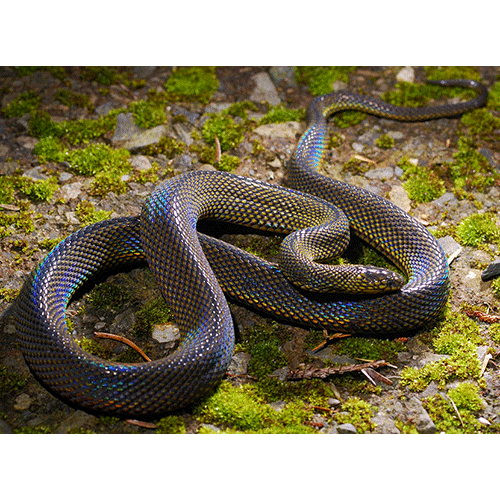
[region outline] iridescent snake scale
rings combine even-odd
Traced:
[[[446,303],[449,289],[449,271],[445,256],[437,241],[424,227],[392,203],[370,192],[320,175],[317,170],[326,149],[326,118],[334,112],[345,109],[355,109],[397,120],[414,121],[461,114],[486,103],[487,91],[483,85],[472,81],[450,81],[434,83],[472,87],[479,91],[478,96],[469,102],[424,108],[398,108],[374,99],[347,92],[334,93],[314,99],[308,109],[308,125],[291,160],[288,173],[292,186],[299,192],[222,172],[197,171],[177,176],[157,187],[145,203],[140,218],[116,218],[88,226],[72,234],[58,244],[32,273],[21,290],[17,303],[16,321],[19,344],[28,365],[42,384],[64,400],[89,411],[132,417],[141,417],[165,414],[189,405],[208,392],[224,375],[233,353],[234,337],[233,323],[225,296],[287,322],[355,334],[386,336],[417,329],[436,316]],[[198,218],[220,219],[262,230],[284,233],[306,226],[320,224],[339,211],[329,203],[341,209],[347,218],[352,232],[387,256],[408,277],[405,285],[393,293],[353,295],[302,291],[285,278],[279,266],[271,264],[216,239],[197,233]],[[67,329],[65,309],[75,291],[97,276],[144,264],[145,257],[185,336],[181,344],[171,355],[155,361],[131,364],[120,364],[100,359],[82,350]]]

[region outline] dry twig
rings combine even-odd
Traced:
[[[323,379],[329,376],[352,372],[378,368],[385,366],[395,368],[384,360],[379,360],[366,363],[336,366],[320,368],[310,368],[302,370],[296,370],[291,372],[287,375],[288,380],[305,379],[319,378]]]
[[[101,338],[106,338],[118,341],[126,344],[134,349],[142,356],[145,361],[151,361],[151,359],[131,340],[121,336],[113,334],[102,332],[95,332],[94,335]]]

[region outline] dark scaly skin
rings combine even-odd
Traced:
[[[436,240],[407,214],[386,200],[366,191],[319,175],[316,170],[324,154],[326,131],[325,116],[339,109],[359,109],[395,119],[420,120],[458,114],[484,104],[486,91],[480,83],[452,82],[478,88],[481,95],[467,103],[414,110],[396,107],[344,92],[317,98],[309,108],[308,127],[291,162],[290,175],[294,187],[334,202],[345,212],[354,232],[386,255],[408,275],[409,281],[399,292],[373,297],[343,297],[302,293],[285,279],[280,269],[218,240],[196,233],[197,217],[222,218],[252,227],[286,233],[297,227],[322,221],[323,214],[334,208],[318,199],[229,174],[209,172],[194,172],[179,176],[157,188],[144,206],[142,218],[119,218],[91,225],[71,235],[59,244],[30,276],[18,297],[16,319],[20,347],[30,368],[43,384],[66,401],[90,411],[133,417],[161,415],[186,406],[205,394],[223,377],[233,352],[234,336],[232,321],[223,291],[230,297],[282,320],[356,334],[388,335],[417,328],[437,315],[447,300],[449,284],[446,259]],[[82,351],[66,329],[65,307],[75,291],[97,275],[144,263],[145,254],[186,337],[181,346],[171,356],[147,363],[119,364],[102,360]],[[278,221],[271,217],[284,213]]]

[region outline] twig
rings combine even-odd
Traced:
[[[461,423],[462,427],[464,427],[464,424],[460,414],[457,407],[453,401],[448,395],[447,398],[449,400],[458,416]]]
[[[490,360],[492,359],[492,355],[490,354],[486,354],[483,360],[483,361],[480,373],[480,377],[482,377]]]
[[[346,338],[351,336],[350,334],[338,333],[328,336],[325,330],[325,340],[311,350],[314,354],[315,353],[325,347],[330,342],[335,339]]]
[[[392,385],[392,381],[386,377],[377,372],[371,368],[361,369],[361,373],[375,386],[377,385],[376,381],[382,382],[388,385]],[[390,366],[392,365],[388,365],[386,366]]]
[[[157,424],[152,423],[150,422],[146,422],[133,419],[127,419],[126,422],[133,425],[140,427],[151,429],[155,429],[158,427]]]
[[[217,163],[219,163],[221,159],[221,148],[219,140],[216,134],[215,135],[214,137],[215,141],[215,158],[214,162]]]
[[[303,379],[319,378],[323,379],[329,376],[334,375],[358,371],[365,370],[368,368],[377,368],[385,366],[394,367],[382,359],[381,360],[360,364],[355,364],[338,366],[319,368],[310,368],[302,370],[296,370],[291,372],[287,375],[288,380]]]
[[[118,341],[126,344],[134,349],[142,356],[145,361],[151,361],[151,359],[132,341],[124,337],[118,335],[102,332],[95,332],[94,335],[101,338],[106,338]]]

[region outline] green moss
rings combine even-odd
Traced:
[[[15,189],[14,183],[12,177],[8,176],[3,176],[3,174],[0,178],[0,203],[5,204],[9,204],[13,201],[14,197]]]
[[[408,387],[414,391],[423,391],[431,381],[436,381],[439,387],[444,387],[449,380],[454,378],[463,379],[471,378],[479,379],[480,373],[480,364],[477,354],[477,346],[485,343],[479,333],[479,327],[473,320],[462,313],[451,314],[451,312],[443,322],[432,330],[430,335],[434,334],[433,344],[438,354],[445,354],[449,356],[434,362],[430,362],[420,369],[409,367],[404,368],[401,373],[401,384]]]
[[[176,155],[181,154],[186,151],[186,145],[182,142],[167,136],[164,136],[155,144],[150,145],[143,148],[143,154],[148,155],[153,155],[162,154],[166,155],[168,159],[174,158]]]
[[[19,293],[19,289],[13,289],[2,287],[4,288],[0,288],[0,299],[6,302],[13,302],[17,297]]]
[[[104,220],[109,219],[112,211],[96,210],[95,205],[89,201],[81,201],[77,206],[75,210],[77,217],[80,219],[82,227]]]
[[[317,96],[332,92],[332,84],[336,81],[348,82],[349,74],[355,70],[355,66],[333,66],[317,67],[304,66],[300,67],[296,67],[295,72],[298,83],[302,84],[309,85],[309,90],[312,95]]]
[[[498,111],[500,111],[500,81],[498,81],[488,89],[488,100],[487,104],[488,108]]]
[[[209,118],[204,122],[202,129],[202,137],[208,144],[213,145],[215,144],[215,135],[217,135],[222,152],[235,148],[244,140],[245,127],[244,126],[235,122],[233,118],[224,114],[218,113],[216,114],[211,114]]]
[[[496,296],[494,297],[500,298],[500,278],[496,278],[491,282],[491,286],[493,293]]]
[[[48,434],[52,433],[52,430],[47,426],[27,426],[16,429],[14,429],[14,433],[17,434]]]
[[[429,87],[423,84],[419,83],[416,84],[408,82],[397,82],[394,89],[387,91],[382,95],[382,99],[387,102],[396,106],[413,107],[420,107],[425,105],[428,101],[430,97],[428,93],[429,91]]]
[[[228,114],[232,116],[239,117],[243,119],[247,119],[248,115],[248,111],[258,111],[257,106],[253,102],[249,101],[240,101],[232,104],[225,110],[224,109],[223,113]]]
[[[410,199],[418,203],[429,202],[442,196],[446,191],[444,181],[437,176],[433,171],[428,168],[416,165],[408,160],[405,156],[397,163],[403,170],[402,180],[404,180],[403,185]]]
[[[241,159],[239,157],[231,155],[224,153],[222,153],[220,161],[217,163],[215,165],[218,170],[225,171],[231,171],[238,167],[241,163]]]
[[[134,120],[137,125],[143,128],[152,128],[156,126],[164,124],[167,120],[167,116],[163,105],[158,105],[154,102],[141,100],[141,101],[132,102],[129,107],[130,112],[133,114]]]
[[[55,99],[61,103],[69,107],[74,106],[82,108],[86,108],[90,110],[93,108],[90,99],[87,95],[74,92],[68,89],[61,89],[55,92]]]
[[[448,396],[452,399],[459,410],[468,410],[473,412],[482,410],[484,406],[483,402],[479,394],[479,389],[477,385],[469,382],[460,383],[456,388],[448,390]]]
[[[459,137],[458,146],[458,151],[453,154],[454,162],[449,165],[450,175],[454,182],[456,188],[468,189],[472,188],[481,190],[494,184],[496,180],[500,178],[499,174],[491,167],[487,159],[476,149],[477,145],[474,139],[468,136]]]
[[[390,340],[372,338],[356,337],[349,337],[331,345],[330,348],[335,355],[346,355],[353,358],[361,359],[378,360],[382,359],[393,364],[397,359],[397,354],[402,351],[406,350],[406,345]]]
[[[339,424],[350,423],[354,425],[358,433],[363,433],[375,430],[375,424],[372,423],[371,419],[373,415],[373,409],[371,405],[357,397],[352,397],[342,404],[340,409],[341,411],[336,415],[335,419]]]
[[[461,120],[461,124],[467,127],[468,133],[482,139],[497,140],[498,136],[492,134],[495,130],[500,129],[500,118],[493,116],[491,112],[483,108],[470,111],[462,116]]]
[[[25,386],[26,382],[26,377],[8,370],[4,365],[0,365],[0,397],[4,397],[6,395],[10,393],[21,389]]]
[[[44,111],[38,111],[38,110],[31,113],[29,124],[29,130],[31,135],[37,138],[50,137],[58,137],[62,135],[61,131],[58,124],[52,120],[48,112]]]
[[[86,337],[80,339],[76,339],[76,343],[85,351],[88,353],[103,359],[111,359],[112,353],[101,344],[97,341]]]
[[[6,118],[19,117],[36,109],[39,105],[41,100],[39,95],[32,91],[28,91],[21,94],[2,109],[2,113]]]
[[[136,171],[131,179],[132,182],[136,182],[141,184],[145,184],[149,182],[154,183],[158,181],[159,177],[158,176],[159,168],[158,163],[154,162],[151,168],[147,170],[143,171]]]
[[[272,107],[258,122],[258,125],[274,123],[286,122],[291,121],[305,121],[305,108],[297,109],[290,109],[282,105]]]
[[[464,218],[456,228],[456,237],[461,244],[476,247],[486,243],[500,243],[500,228],[498,224],[497,217],[492,213],[475,213],[468,217]]]
[[[130,300],[130,294],[123,287],[111,282],[104,282],[97,285],[89,294],[88,299],[91,304],[97,308],[102,309],[109,309],[116,310],[118,309]]]
[[[145,304],[143,308],[136,313],[136,320],[132,330],[133,334],[143,337],[147,337],[151,334],[155,324],[161,324],[169,322],[173,320],[173,317],[169,307],[161,296],[160,298],[153,299]]]
[[[253,433],[312,433],[316,431],[303,423],[312,418],[312,411],[300,402],[288,403],[279,411],[268,406],[252,385],[243,385],[235,388],[227,381],[223,381],[215,392],[196,408],[194,413],[200,417],[203,422],[210,423],[224,427],[227,431]]]
[[[174,415],[169,415],[156,422],[157,427],[156,432],[158,434],[186,434],[186,429],[184,421],[180,416]]]
[[[350,110],[346,110],[348,111],[343,111],[338,113],[334,115],[333,121],[335,125],[341,128],[345,128],[356,125],[362,121],[366,118],[366,114],[362,112],[358,111]]]
[[[113,131],[116,126],[117,119],[116,117],[122,110],[114,110],[107,115],[94,119],[83,119],[72,121],[64,121],[56,124],[56,133],[48,134],[61,137],[71,145],[86,144],[92,140],[102,137],[107,133]]]
[[[219,82],[216,76],[214,67],[176,67],[165,84],[165,88],[172,100],[198,101],[204,104],[208,103],[213,94],[219,88]]]
[[[47,202],[51,200],[55,192],[59,188],[57,178],[53,176],[45,180],[35,180],[27,177],[19,176],[16,182],[19,191],[33,201],[38,202],[44,201]]]
[[[386,149],[390,149],[394,147],[395,142],[393,138],[387,134],[383,134],[375,141],[376,145],[381,148]]]
[[[43,164],[49,162],[59,163],[64,157],[65,146],[57,137],[47,136],[41,138],[34,148],[33,153],[38,156],[39,161]]]
[[[121,179],[121,172],[99,172],[94,176],[94,180],[90,188],[89,193],[93,196],[98,196],[105,197],[110,191],[118,195],[123,194],[127,191],[127,183]]]
[[[496,344],[500,344],[500,323],[496,323],[492,325],[491,325],[489,329],[489,334],[491,338]],[[498,286],[500,292],[500,278],[498,278],[494,280]]]
[[[129,160],[130,152],[125,149],[114,149],[106,144],[92,144],[85,148],[72,150],[65,153],[65,159],[70,165],[71,170],[79,174],[90,176],[103,171],[113,172],[123,174],[128,173],[131,167]]]
[[[122,81],[126,78],[126,74],[123,72],[119,72],[116,68],[104,66],[90,66],[88,67],[82,67],[81,72],[82,78],[87,80],[94,81],[104,86],[108,86]]]

